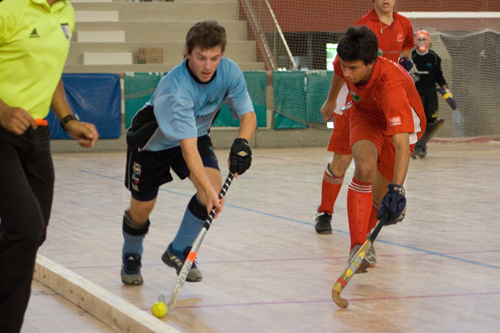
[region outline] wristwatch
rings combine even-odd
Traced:
[[[72,120],[76,120],[78,121],[80,120],[78,116],[75,114],[72,114],[65,116],[60,122],[62,128],[65,132],[67,130],[66,127],[67,123]]]

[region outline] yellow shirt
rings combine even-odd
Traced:
[[[48,114],[53,94],[61,77],[65,62],[69,51],[71,36],[74,29],[74,9],[68,0],[57,1],[50,7],[45,0],[2,0],[0,4],[0,99],[12,107],[21,107],[27,111],[35,118],[45,118]]]

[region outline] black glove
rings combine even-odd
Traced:
[[[386,225],[391,225],[400,222],[404,219],[405,215],[406,202],[405,191],[404,187],[394,184],[389,184],[387,192],[383,198],[379,206],[377,213],[377,218],[381,219],[383,215],[387,212],[389,212],[389,216],[387,220]]]
[[[250,168],[252,159],[252,153],[247,140],[243,138],[238,138],[234,140],[230,153],[229,157],[230,163],[230,173],[236,173],[241,176],[244,172]]]

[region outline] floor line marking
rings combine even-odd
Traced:
[[[377,243],[384,243],[404,248],[437,256],[462,262],[476,265],[489,268],[498,269],[500,270],[500,266],[493,265],[475,261],[456,257],[448,255],[411,246],[392,242],[381,239],[377,239]],[[274,214],[268,213],[230,204],[226,204],[227,206],[263,215],[298,223],[313,226],[315,225],[313,223],[297,220]],[[112,177],[84,170],[80,170],[82,172],[101,177],[110,179],[124,181],[116,177]],[[185,194],[169,190],[161,189],[160,187],[160,191],[171,193],[191,198],[192,194]],[[348,232],[332,228],[332,231],[337,233],[349,235]]]

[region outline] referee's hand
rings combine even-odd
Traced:
[[[94,147],[94,146],[98,139],[99,135],[94,124],[74,120],[67,122],[66,129],[69,135],[73,137],[78,142],[81,147],[88,148]]]
[[[37,126],[34,119],[27,111],[22,108],[18,107],[10,107],[2,103],[4,105],[0,105],[0,122],[1,126],[10,131],[18,135],[22,135],[30,125],[35,130]]]

